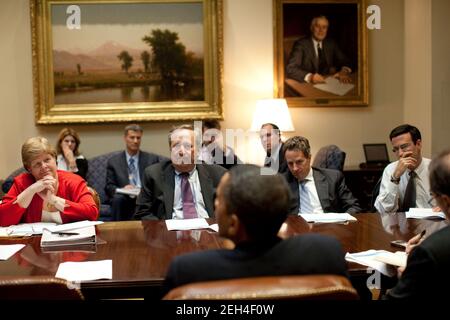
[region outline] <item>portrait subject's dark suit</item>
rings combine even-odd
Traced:
[[[232,250],[223,249],[202,251],[178,256],[173,259],[167,273],[164,285],[164,293],[178,286],[194,282],[220,280],[248,277],[285,275],[320,274],[333,274],[347,276],[347,268],[340,242],[333,238],[317,234],[307,234],[282,240],[278,238],[268,242],[248,243],[242,243]]]
[[[174,204],[175,176],[175,170],[170,159],[148,167],[145,171],[142,183],[142,188],[136,202],[136,211],[134,217],[136,219],[149,219],[153,220],[160,219],[172,219],[173,208]],[[197,164],[196,167],[206,211],[210,217],[214,217],[214,201],[215,191],[221,178],[227,170],[222,167],[217,165]]]
[[[303,83],[305,82],[304,78],[309,73],[319,73],[319,65],[318,58],[316,54],[312,38],[303,38],[296,41],[294,44],[288,60],[286,64],[286,78],[293,79]],[[340,71],[343,66],[350,67],[350,63],[344,54],[339,48],[334,40],[326,38],[322,42],[322,46],[325,60],[326,60],[327,67],[322,75],[328,75],[332,72],[334,73]]]
[[[126,195],[116,194],[116,189],[121,188],[130,183],[129,179],[128,166],[126,158],[126,152],[124,151],[110,158],[107,163],[107,170],[105,190],[111,202],[111,210],[114,220],[127,220],[132,217],[135,207],[135,199]],[[139,174],[141,182],[142,183],[143,176],[145,168],[166,158],[155,154],[141,151],[139,153]]]
[[[361,212],[361,209],[356,198],[352,194],[345,183],[344,175],[339,171],[330,169],[318,168],[312,167],[314,180],[320,203],[324,212],[345,213],[356,213]],[[290,209],[291,214],[297,214],[299,210],[299,184],[297,179],[288,171],[283,175],[286,179],[290,187],[292,199],[291,210]]]
[[[408,257],[407,266],[396,286],[390,290],[387,295],[387,299],[417,299],[431,301],[432,298],[435,301],[448,296],[448,290],[450,286],[450,225],[431,235],[420,244],[412,250]]]

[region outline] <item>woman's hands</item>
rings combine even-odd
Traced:
[[[68,143],[64,141],[61,142],[61,147],[65,158],[69,168],[69,171],[75,172],[78,171],[77,165],[76,164],[76,160],[73,152]]]

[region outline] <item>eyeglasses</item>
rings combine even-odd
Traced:
[[[430,197],[432,197],[428,200],[428,204],[433,208],[438,206],[436,198],[436,197],[440,196],[431,192],[430,193]]]
[[[393,153],[397,153],[399,150],[400,148],[403,151],[405,151],[409,149],[411,145],[411,143],[407,143],[403,144],[398,147],[397,146],[392,148]]]

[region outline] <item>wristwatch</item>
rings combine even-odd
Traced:
[[[391,177],[390,181],[395,184],[399,184],[400,180],[400,178],[394,178],[394,177],[392,174]]]

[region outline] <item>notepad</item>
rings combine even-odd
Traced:
[[[407,256],[406,252],[400,251],[394,252],[396,253],[389,252],[385,251],[387,252],[381,252],[373,258],[376,260],[388,264],[400,267],[406,267],[407,261]]]
[[[70,233],[64,231],[60,231],[52,232],[46,229],[44,231],[40,242],[41,247],[59,247],[63,246],[86,245],[91,245],[96,243],[96,235],[95,226],[87,226],[89,227],[75,229]]]
[[[116,189],[116,193],[124,194],[127,195],[135,197],[139,195],[141,188],[137,187],[135,188],[118,188]]]
[[[355,253],[347,253],[345,256],[346,261],[353,262],[364,265],[376,270],[385,275],[391,277],[395,276],[397,272],[395,267],[391,264],[386,263],[378,260],[378,257],[382,256],[390,252],[383,250],[375,250],[371,249],[366,251]]]

